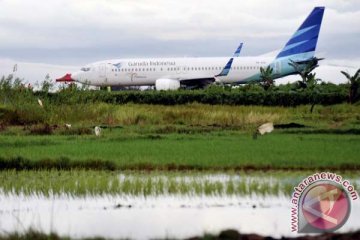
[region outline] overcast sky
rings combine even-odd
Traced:
[[[327,6],[318,46],[318,52],[327,58],[339,60],[360,58],[360,26],[360,0],[295,1],[287,0],[256,1],[222,0],[183,0],[179,1],[163,0],[19,0],[0,0],[0,57],[28,61],[37,61],[56,64],[83,64],[105,58],[183,56],[226,56],[231,54],[240,42],[244,42],[243,55],[256,55],[282,48],[285,43],[315,6]]]
[[[15,63],[19,63],[18,71],[23,70],[22,76],[31,82],[44,76],[49,72],[53,78],[78,68],[78,66],[100,60],[117,58],[157,57],[212,56],[230,56],[241,41],[245,43],[241,55],[246,56],[261,55],[275,50],[279,51],[315,6],[325,6],[326,8],[317,50],[317,56],[326,58],[319,69],[319,76],[334,82],[344,81],[339,71],[345,69],[351,73],[360,67],[360,0],[324,0],[320,1],[266,0],[210,0],[64,0],[0,0],[0,75],[5,75],[11,72]],[[28,64],[35,62],[43,64],[37,65]],[[70,67],[56,67],[63,64]]]

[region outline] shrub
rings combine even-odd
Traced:
[[[30,129],[30,134],[39,135],[51,135],[53,133],[54,127],[53,127],[48,124],[42,124],[40,125],[35,125],[31,127],[30,127],[29,131]]]

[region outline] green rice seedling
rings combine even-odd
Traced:
[[[269,194],[271,187],[269,183],[267,182],[260,182],[262,183],[258,183],[257,187],[254,192],[255,193],[259,194],[264,197]]]
[[[249,189],[247,182],[243,179],[241,179],[237,184],[237,185],[236,189],[239,194],[244,195],[249,195],[250,192]]]
[[[143,194],[143,182],[140,178],[136,178],[133,183],[132,185],[131,194],[136,196],[141,194],[142,192]]]
[[[280,194],[281,193],[279,181],[277,181],[273,184],[271,194],[276,196]]]
[[[283,184],[281,184],[281,188],[283,193],[288,196],[290,196],[294,190],[293,189],[295,185]]]
[[[249,190],[250,194],[255,193],[257,193],[259,190],[259,185],[258,181],[252,179],[251,181],[250,179],[249,186]]]
[[[209,196],[213,194],[214,185],[207,179],[204,182],[204,194]]]
[[[200,181],[194,180],[193,179],[191,183],[190,183],[193,189],[192,193],[193,192],[196,195],[200,195],[204,194],[204,187],[202,182]]]
[[[179,183],[178,181],[179,188],[178,186],[179,190],[179,194],[184,195],[189,195],[191,192],[191,186],[186,181],[185,182],[183,178]]]
[[[168,186],[167,190],[168,194],[175,195],[178,193],[178,189],[176,180],[172,178],[169,178],[167,183],[168,185]]]
[[[78,179],[75,181],[73,182],[76,183],[71,186],[75,187],[71,192],[77,193],[82,196],[88,194],[90,190],[91,192],[92,187],[93,186],[89,185],[89,181],[92,181],[88,179],[87,179],[83,176],[80,175]]]
[[[224,186],[222,182],[216,181],[214,183],[213,190],[213,194],[215,195],[222,196],[224,193]]]
[[[121,188],[120,188],[123,193],[127,195],[131,194],[132,192],[132,185],[130,180],[128,179],[123,179],[125,180],[121,181]]]
[[[111,179],[110,186],[110,190],[109,192],[113,195],[115,195],[121,193],[120,190],[120,179],[119,181],[118,177],[114,177]]]
[[[158,179],[157,177],[157,181],[156,179],[154,183],[155,185],[154,189],[155,188],[154,194],[158,196],[159,195],[161,195],[165,194],[165,185],[164,181],[160,176]]]
[[[226,194],[229,195],[234,195],[235,193],[235,187],[233,179],[231,179],[227,181],[226,184]]]
[[[111,184],[110,186],[111,180],[104,175],[100,175],[97,180],[97,189],[94,195],[98,194],[103,195],[112,191],[110,191]]]
[[[142,191],[143,196],[149,196],[153,194],[153,182],[151,177],[149,177],[144,181],[145,183],[143,187],[143,193]]]

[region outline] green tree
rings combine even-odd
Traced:
[[[349,81],[350,86],[349,89],[349,101],[351,104],[359,100],[359,95],[358,91],[360,86],[360,69],[358,69],[356,73],[352,76],[348,73],[344,71],[341,71],[341,72]]]
[[[316,78],[316,73],[309,73],[307,77],[307,91],[309,91],[309,95],[311,99],[312,104],[310,110],[311,114],[312,113],[316,103],[319,101],[318,97],[321,92],[321,86],[318,84],[322,82],[322,80],[318,78]]]
[[[274,84],[273,75],[273,68],[272,68],[269,66],[265,67],[267,68],[260,67],[260,77],[261,81],[260,83],[265,90],[266,90],[270,89],[273,85]]]
[[[320,58],[313,57],[308,61],[306,63],[301,63],[290,60],[289,65],[293,67],[296,73],[300,75],[302,79],[302,81],[299,81],[300,86],[303,88],[307,88],[309,81],[310,78],[311,80],[311,75],[310,75],[313,70],[319,66],[317,62],[324,59]]]
[[[41,91],[45,92],[49,92],[49,91],[53,90],[54,86],[53,80],[51,79],[49,74],[48,73],[45,77],[45,78],[41,85]]]

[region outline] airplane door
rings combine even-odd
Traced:
[[[102,78],[106,78],[106,65],[107,64],[103,63],[99,65],[99,77]]]
[[[106,85],[108,81],[108,80],[106,76],[106,64],[104,63],[100,64],[99,64],[98,70],[99,74],[99,79],[100,81],[104,81]]]

